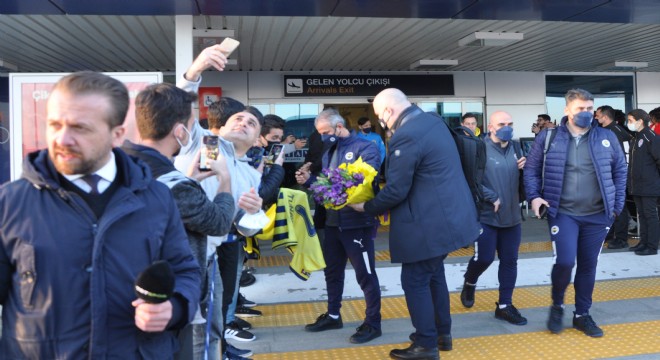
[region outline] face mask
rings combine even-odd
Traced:
[[[639,131],[638,130],[638,128],[636,122],[631,123],[629,122],[627,123],[627,127],[630,131],[635,132]]]
[[[507,142],[511,140],[513,136],[513,128],[510,126],[505,126],[495,131],[495,136],[502,141]]]
[[[575,126],[582,128],[586,128],[590,127],[591,124],[593,119],[593,112],[584,111],[582,112],[577,113],[579,114],[574,115],[573,119]]]
[[[264,147],[265,153],[269,153],[273,145],[279,144],[281,142],[272,141],[268,141],[267,139],[267,145]]]
[[[389,121],[390,117],[386,118],[388,119],[379,119],[379,122],[381,126],[384,130],[386,130],[388,129],[387,122]]]
[[[362,131],[363,133],[367,134],[371,133],[371,130],[373,129],[369,128],[363,128]]]
[[[327,134],[321,134],[321,138],[322,142],[327,143],[332,143],[336,141],[336,137],[333,133],[333,135]]]

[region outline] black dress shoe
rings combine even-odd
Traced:
[[[305,326],[305,330],[309,332],[316,332],[328,330],[333,329],[341,329],[343,326],[342,320],[340,315],[338,319],[334,319],[330,317],[328,313],[325,313],[320,315],[314,323]]]
[[[453,342],[451,334],[442,334],[438,336],[438,339],[437,343],[440,351],[451,351],[453,348]],[[416,333],[414,332],[409,335],[409,339],[414,343],[416,338]]]
[[[349,340],[351,343],[358,344],[365,343],[383,335],[381,329],[377,329],[365,323],[356,328],[356,333],[351,336]]]
[[[651,255],[657,255],[657,251],[658,250],[647,247],[646,247],[643,249],[635,251],[635,254],[638,255],[642,256]]]
[[[628,248],[630,249],[627,250],[631,251],[635,251],[642,250],[646,248],[646,245],[640,242],[636,245]]]
[[[411,360],[439,360],[438,348],[425,348],[421,346],[417,345],[413,343],[408,348],[404,349],[394,349],[390,351],[390,357],[394,359]]]

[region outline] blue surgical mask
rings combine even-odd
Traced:
[[[509,141],[513,138],[513,128],[510,126],[503,126],[503,127],[499,129],[495,132],[495,136],[502,141],[508,142]]]
[[[585,129],[590,127],[593,119],[593,113],[588,111],[584,111],[582,112],[578,112],[580,113],[574,115],[573,119],[576,126],[581,128],[585,128]]]
[[[371,133],[371,130],[373,129],[369,128],[363,128],[362,131],[363,133],[367,134]]]

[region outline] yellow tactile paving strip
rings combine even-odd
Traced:
[[[454,339],[454,351],[440,353],[441,359],[487,359],[491,360],[536,359],[576,359],[574,360],[653,354],[660,353],[660,321],[651,321],[602,326],[606,337],[596,339],[588,337],[576,330],[566,329],[561,335],[554,335],[547,332],[536,332],[478,337],[462,339]],[[389,351],[394,348],[406,348],[410,343],[401,343],[375,346],[356,346],[347,348],[281,353],[259,354],[254,356],[254,360],[322,360],[355,359],[363,360],[389,359]]]
[[[248,263],[249,266],[262,268],[265,267],[271,267],[284,266],[288,267],[291,260],[291,255],[273,255],[271,256],[263,256],[259,261],[251,260]],[[524,253],[547,252],[552,251],[551,241],[544,241],[542,242],[532,242],[522,243],[519,249],[519,253],[524,254]],[[474,251],[473,245],[465,249],[461,248],[449,254],[448,257],[468,257],[473,255]],[[389,250],[375,251],[375,257],[376,261],[390,261],[390,254]],[[630,241],[630,245],[635,245],[639,240]],[[262,246],[268,245],[268,242],[263,242]]]
[[[260,305],[259,308],[265,316],[253,318],[249,320],[256,328],[290,326],[302,326],[315,320],[317,316],[327,310],[325,302],[314,302],[268,305]],[[660,276],[651,278],[602,281],[597,282],[593,296],[593,301],[597,302],[655,297],[660,296]],[[532,308],[550,306],[550,286],[532,286],[516,288],[513,297],[516,307],[521,310]],[[477,290],[477,300],[473,308],[467,309],[460,304],[460,292],[450,292],[451,314],[494,311],[495,303],[498,299],[498,290]],[[381,302],[381,314],[383,320],[390,319],[408,318],[409,314],[403,296],[383,298]],[[343,300],[342,305],[342,318],[344,322],[359,322],[364,318],[365,306],[363,300]],[[574,304],[574,294],[573,287],[569,286],[565,298],[567,304]],[[660,343],[660,333],[657,333],[658,340]]]

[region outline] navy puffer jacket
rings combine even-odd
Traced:
[[[545,140],[549,130],[544,130],[537,136],[527,157],[527,161],[524,170],[524,178],[527,200],[529,202],[536,198],[543,198],[549,203],[548,214],[554,218],[557,214],[561,195],[568,148],[572,138],[566,126],[567,116],[561,120],[561,126],[554,129],[556,135],[549,147],[546,157],[545,176],[545,184],[543,184],[543,169]],[[607,216],[612,217],[622,211],[625,200],[626,178],[627,169],[624,155],[616,136],[612,131],[598,127],[594,121],[588,135],[589,146]]]

